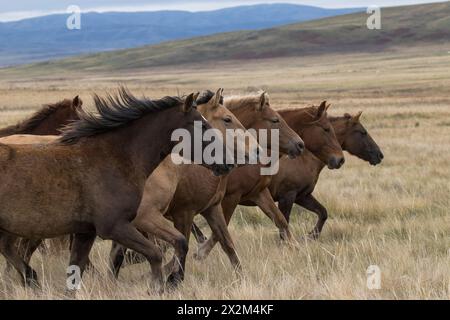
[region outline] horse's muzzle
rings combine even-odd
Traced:
[[[216,176],[220,176],[225,175],[231,172],[235,167],[235,165],[233,164],[213,164],[211,167],[212,170],[214,175]]]
[[[345,162],[345,158],[342,156],[331,156],[328,162],[328,168],[331,169],[338,169],[342,167]]]

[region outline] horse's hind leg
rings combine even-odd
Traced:
[[[16,269],[20,276],[23,286],[29,286],[40,287],[36,271],[29,266],[22,257],[18,254],[16,246],[18,241],[17,237],[0,232],[0,251],[5,257],[10,264]]]
[[[312,194],[306,196],[297,198],[296,203],[301,206],[317,214],[318,216],[318,220],[314,229],[310,232],[308,236],[313,239],[317,240],[319,236],[328,217],[327,209],[317,201]]]

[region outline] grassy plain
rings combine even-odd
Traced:
[[[384,152],[386,158],[380,166],[374,167],[349,155],[345,166],[339,171],[324,171],[315,192],[318,199],[328,208],[330,217],[318,242],[306,242],[302,240],[299,248],[288,248],[279,243],[276,227],[257,209],[239,208],[230,228],[244,267],[243,276],[239,279],[235,276],[225,255],[218,246],[204,263],[191,258],[197,244],[191,242],[186,280],[179,290],[160,296],[147,296],[145,278],[150,268],[145,264],[125,268],[118,282],[114,283],[105,275],[110,241],[98,241],[90,257],[104,276],[86,273],[82,290],[78,294],[79,299],[216,299],[450,299],[450,94],[450,48],[424,48],[391,53],[333,55],[240,62],[195,65],[100,73],[71,71],[42,76],[37,73],[5,74],[0,78],[0,126],[11,124],[25,117],[44,103],[80,95],[89,108],[92,92],[102,93],[116,88],[119,83],[125,84],[136,93],[156,97],[224,86],[226,94],[248,92],[261,88],[269,91],[273,107],[300,107],[327,100],[333,105],[329,112],[334,115],[364,111],[362,121]],[[43,291],[26,290],[20,287],[14,273],[4,274],[4,259],[0,258],[0,299],[33,298],[42,299],[63,297],[68,252],[54,255],[36,254],[31,263],[41,276]],[[295,207],[291,226],[299,239],[315,224],[315,215]],[[369,290],[366,285],[368,265],[378,265],[381,270],[381,290]]]

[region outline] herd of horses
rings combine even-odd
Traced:
[[[290,213],[295,203],[317,214],[319,220],[307,237],[318,239],[327,218],[327,209],[312,195],[322,169],[339,169],[344,163],[343,150],[376,166],[383,160],[383,153],[360,121],[361,114],[332,117],[327,114],[329,105],[325,102],[313,107],[281,109],[273,108],[266,92],[239,96],[223,96],[223,89],[192,94],[182,97],[167,97],[157,100],[136,97],[126,89],[120,88],[117,94],[102,97],[94,95],[95,113],[84,110],[80,97],[45,106],[28,119],[17,124],[0,130],[0,251],[7,260],[8,267],[16,269],[24,286],[39,286],[37,272],[29,265],[32,256],[46,238],[62,241],[70,236],[70,265],[78,266],[81,274],[91,265],[89,254],[97,237],[113,241],[109,260],[111,273],[117,278],[125,259],[135,262],[148,261],[151,267],[151,286],[160,291],[175,286],[184,279],[190,234],[194,234],[199,246],[194,258],[204,260],[218,241],[236,271],[242,269],[228,226],[237,205],[256,206],[276,224],[283,242],[296,243],[289,227]],[[277,129],[279,133],[279,172],[274,175],[260,175],[261,164],[231,165],[226,162],[175,165],[169,155],[177,142],[171,140],[171,132],[184,127],[193,137],[194,121],[200,121],[204,130],[214,128],[223,133],[229,129]],[[212,235],[207,238],[193,220],[197,213],[206,219]],[[161,242],[174,248],[173,258],[164,266]],[[248,159],[255,150],[251,150],[252,141],[247,140],[243,151]],[[202,151],[209,143],[202,141]]]

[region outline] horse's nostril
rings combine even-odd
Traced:
[[[379,157],[381,160],[384,159],[384,155],[380,150],[379,155]]]
[[[339,167],[343,166],[345,162],[345,158],[343,156],[341,159],[340,157],[339,164],[338,162]]]

